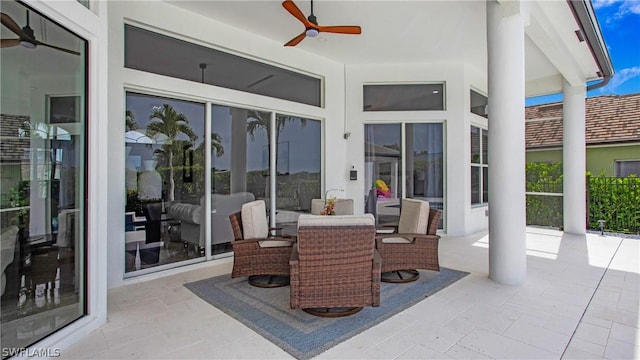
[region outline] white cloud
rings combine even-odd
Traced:
[[[621,85],[629,80],[640,76],[640,66],[635,66],[637,67],[626,68],[616,72],[608,84],[604,87],[600,89],[600,93],[615,93],[617,88]]]
[[[620,7],[626,9],[628,13],[630,13],[640,15],[640,2],[636,0],[627,0],[623,2],[625,3]]]
[[[630,14],[633,15],[640,15],[640,1],[636,0],[594,0],[592,3],[595,9],[608,8],[612,8],[612,11],[615,11],[612,16],[606,20],[608,24],[609,23],[626,16]]]
[[[610,6],[616,3],[620,2],[620,0],[596,0],[592,1],[594,8],[601,8]]]

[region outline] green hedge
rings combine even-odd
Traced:
[[[625,178],[607,177],[603,172],[597,176],[587,173],[586,182],[588,208],[587,229],[600,229],[599,220],[605,220],[604,229],[612,232],[636,234],[640,233],[640,177],[634,176]],[[556,196],[534,195],[527,195],[526,199],[527,213],[527,225],[540,225],[557,227],[561,228],[563,223],[562,215],[563,211],[562,197]],[[526,192],[562,193],[562,163],[526,163]]]
[[[597,176],[591,176],[591,174],[587,174],[588,185],[587,192],[587,196],[589,208],[588,228],[595,229],[600,229],[599,220],[605,220],[604,230],[614,232],[636,234],[640,233],[640,177],[634,176],[624,178],[606,177],[603,173]]]
[[[531,195],[526,195],[526,217],[527,225],[536,225],[558,227],[562,227],[563,221],[563,205],[561,196]],[[534,192],[562,193],[562,163],[526,163],[526,192]]]

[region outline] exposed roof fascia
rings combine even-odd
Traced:
[[[598,22],[595,16],[592,5],[590,0],[566,0],[575,17],[584,35],[590,50],[599,67],[600,71],[601,81],[587,86],[587,91],[595,89],[606,85],[610,80],[614,72],[611,59],[604,43]]]
[[[636,146],[640,146],[640,141],[634,140],[628,140],[624,141],[602,142],[587,143],[585,147],[589,149],[600,148],[610,148],[617,147]],[[562,143],[553,143],[555,144],[537,145],[531,145],[526,147],[526,151],[536,152],[537,151],[564,150]]]

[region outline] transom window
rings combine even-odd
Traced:
[[[434,110],[444,110],[444,83],[434,83],[430,84],[387,84],[363,85],[363,111],[411,111]]]
[[[129,25],[125,25],[125,67],[186,80],[194,81],[250,93],[282,99],[320,107],[321,103],[321,79],[264,63],[181,40]]]

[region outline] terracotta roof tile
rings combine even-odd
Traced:
[[[588,145],[598,144],[628,142],[640,142],[640,93],[625,95],[611,95],[586,98],[586,141]],[[525,111],[526,127],[526,147],[554,147],[562,145],[562,102],[527,107]]]

